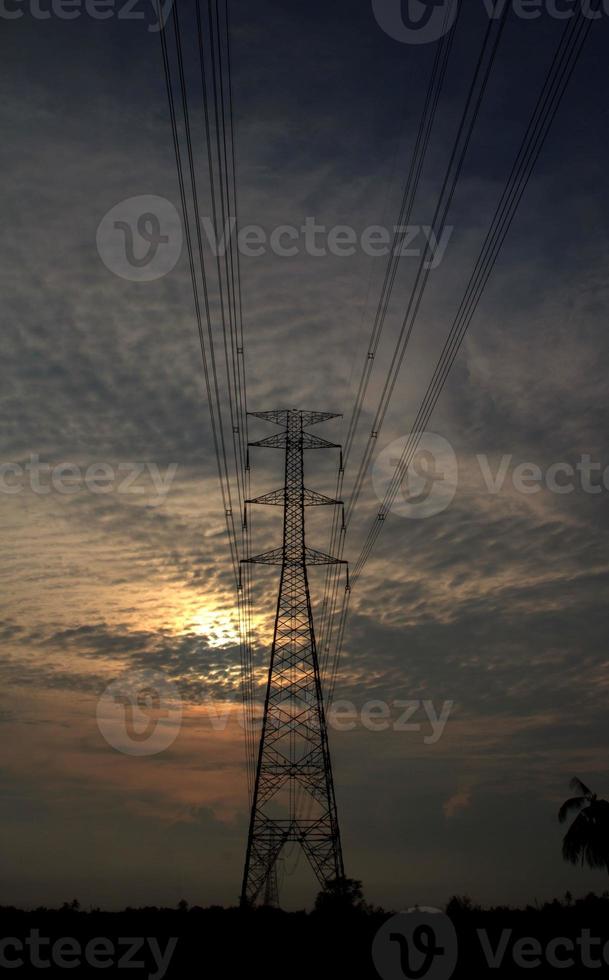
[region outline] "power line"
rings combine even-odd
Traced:
[[[216,245],[216,262],[232,436],[241,518],[242,553],[247,560],[251,549],[251,526],[246,514],[245,502],[250,495],[250,475],[247,460],[248,425],[242,291],[238,247],[235,255],[233,232],[238,230],[237,197],[229,12],[228,1],[224,6],[224,19],[220,13],[219,3],[208,0],[207,11],[213,98],[213,140],[209,92],[206,78],[203,30],[200,4],[197,0],[196,9],[197,33],[213,221]],[[237,598],[242,656],[242,694],[248,787],[251,798],[255,763],[254,712],[254,691],[251,638],[252,632],[250,569],[246,567],[240,574]],[[220,255],[219,214],[221,218],[223,241],[223,263]],[[214,167],[212,145],[215,140],[216,162]]]
[[[226,448],[222,405],[216,359],[200,217],[199,201],[195,168],[188,93],[185,76],[179,13],[176,4],[171,8],[186,147],[187,168],[189,174],[203,298],[201,302],[184,173],[184,165],[180,143],[171,67],[165,30],[160,32],[161,47],[173,142],[195,309],[211,422],[213,441],[237,596],[243,685],[242,690],[245,717],[244,732],[249,790],[251,796],[253,775],[253,742],[251,672],[251,615],[248,604],[249,588],[244,589],[244,602],[241,593],[242,578],[239,565],[239,552],[233,506],[230,473]],[[226,339],[224,345],[239,507],[242,513],[245,494],[245,450],[236,444],[236,429],[231,387],[231,357]],[[209,109],[207,97],[200,13],[197,2],[197,35],[199,43],[212,202],[216,215],[215,188],[209,127]],[[247,410],[243,400],[245,389],[245,370],[243,365],[238,397],[245,419]],[[247,555],[246,533],[242,524],[243,551]],[[219,289],[222,307],[224,303],[222,278],[220,274]],[[203,309],[207,331],[206,339],[203,321]],[[232,96],[230,123],[232,140]],[[236,346],[231,343],[231,353]],[[241,316],[241,337],[243,331]]]
[[[489,22],[445,175],[431,226],[437,240],[441,239],[482,103],[495,61],[498,48],[511,7],[506,4],[498,24],[493,19]],[[430,273],[430,247],[429,240],[420,261],[416,277],[378,405],[372,427],[347,508],[346,523],[349,524],[356,506],[378,437],[380,433],[418,313]]]
[[[356,563],[352,582],[357,581],[378,537],[404,477],[413,459],[421,437],[436,404],[491,273],[525,190],[582,50],[591,22],[583,17],[566,26],[527,129],[483,246],[429,386],[414,423],[411,437],[405,447],[379,514],[371,527],[365,544]],[[346,596],[341,611],[334,663],[335,667],[329,688],[331,698],[335,686],[337,667],[342,649],[350,596]]]
[[[441,239],[483,99],[495,61],[498,48],[511,6],[506,4],[498,23],[491,19],[486,30],[443,180],[431,226],[437,239]],[[347,531],[359,498],[377,439],[382,427],[395,385],[415,323],[430,273],[429,241],[420,261],[406,311],[385,380],[373,424],[355,480],[345,514],[337,556],[342,557]],[[334,587],[330,611],[326,619],[325,650],[326,656],[325,667],[329,664],[337,602],[337,589]],[[331,676],[337,670],[335,649],[333,656],[334,662],[330,669]]]
[[[335,495],[338,500],[342,497],[344,474],[356,434],[376,355],[382,335],[391,295],[400,261],[399,248],[404,228],[411,220],[412,211],[429,145],[432,130],[440,97],[443,87],[456,29],[456,23],[443,36],[437,48],[429,81],[412,157],[402,197],[401,205],[387,264],[385,274],[353,408],[350,417],[343,457],[343,464],[339,469]],[[336,606],[339,572],[335,567],[327,570],[321,609],[322,617],[320,634],[324,671],[327,667],[333,612]],[[346,528],[343,511],[340,525],[338,511],[333,515],[329,551],[333,554],[337,549],[341,558],[344,548]],[[453,7],[457,4],[457,20],[461,12],[461,0],[454,0],[446,6],[445,24],[451,23]]]
[[[592,20],[584,16],[582,11],[577,20],[570,21],[563,33],[491,224],[425,396],[417,414],[409,441],[405,447],[380,511],[371,528],[355,565],[352,582],[357,581],[380,533],[406,473],[415,455],[422,433],[427,425],[478,305],[544,144],[578,60]],[[348,613],[349,595],[345,595],[341,610],[332,675],[328,690],[333,694]]]
[[[232,563],[236,583],[238,579],[238,557],[224,434],[221,405],[219,397],[207,283],[202,250],[200,250],[200,270],[202,279],[204,306],[209,352],[206,347],[202,312],[184,177],[169,55],[165,30],[159,32],[174,151],[192,286],[196,320],[200,344],[211,423],[213,442]],[[182,69],[180,77],[180,83],[189,157],[189,170],[192,178],[190,130]],[[173,6],[173,22],[176,45],[181,55],[179,28],[176,5]],[[157,0],[157,9],[160,17],[159,0]],[[196,185],[193,190],[196,196]]]
[[[488,232],[450,330],[442,352],[415,420],[412,431],[393,476],[380,511],[372,525],[354,568],[353,581],[357,580],[379,534],[418,446],[424,430],[439,398],[505,240],[576,65],[592,21],[582,13],[567,24],[549,70]]]

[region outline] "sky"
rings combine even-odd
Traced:
[[[80,6],[73,20],[57,15],[58,4],[7,1],[2,11],[2,346],[0,431],[2,559],[0,754],[1,903],[34,906],[78,898],[83,905],[233,904],[239,895],[248,818],[240,696],[238,621],[186,253],[178,248],[166,273],[145,282],[113,272],[118,253],[107,244],[108,212],[130,218],[133,197],[160,197],[172,236],[180,236],[180,201],[158,33],[152,6],[140,3],[141,19],[121,18],[119,1],[102,21]],[[367,900],[393,908],[442,904],[455,892],[485,903],[516,903],[605,888],[603,875],[563,864],[557,812],[573,775],[607,795],[608,556],[607,343],[607,15],[595,22],[488,286],[428,428],[454,452],[455,494],[438,513],[391,513],[353,594],[335,696],[355,707],[354,726],[330,725],[330,742],[347,875],[363,881]],[[370,0],[298,3],[230,1],[239,226],[347,225],[357,231],[395,224],[437,43],[406,43],[388,33]],[[249,410],[299,407],[344,414],[314,431],[335,443],[344,439],[386,265],[382,255],[307,255],[300,241],[295,255],[241,256]],[[535,20],[509,15],[449,217],[450,238],[428,284],[376,454],[393,459],[394,442],[408,436],[564,26],[543,3]],[[412,217],[417,226],[429,225],[488,19],[484,3],[468,2],[456,26],[449,68]],[[172,691],[167,744],[150,754],[123,752],[104,720],[108,685],[152,670]],[[349,494],[419,260],[402,257],[345,487]],[[255,656],[260,683],[268,657],[277,583],[276,571],[255,570]],[[369,474],[348,535],[345,556],[354,561],[380,501]],[[284,889],[292,908],[310,903],[316,885],[295,852],[286,859]],[[180,0],[187,84],[197,92],[194,4]],[[277,454],[252,451],[252,484],[257,494],[281,484]],[[193,111],[201,217],[211,216],[200,103]],[[307,485],[333,493],[337,457],[327,452],[307,459]],[[258,552],[280,544],[278,515],[254,515],[253,537]],[[327,550],[330,518],[324,507],[310,519],[309,545]],[[367,719],[371,700],[388,705],[389,725],[378,731]],[[399,702],[415,702],[417,730],[401,730]],[[217,289],[211,271],[211,303],[218,346]],[[311,571],[316,613],[324,574]],[[448,715],[436,739],[431,722],[448,704]],[[252,422],[254,439],[271,434],[268,425]],[[95,483],[82,477],[94,465],[106,476]],[[585,458],[594,467],[589,483],[581,471]]]

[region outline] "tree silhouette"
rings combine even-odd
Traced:
[[[572,813],[578,813],[563,839],[562,853],[565,860],[573,864],[586,864],[592,868],[605,868],[609,873],[609,801],[601,799],[576,777],[571,780],[570,787],[580,794],[566,800],[559,810],[558,818],[560,823],[564,823]]]
[[[362,911],[366,909],[362,891],[362,882],[354,879],[346,878],[337,878],[328,882],[325,887],[317,896],[314,908],[317,913],[343,913],[353,911]]]

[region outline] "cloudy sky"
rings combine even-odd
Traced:
[[[92,17],[85,9],[68,21],[50,4],[15,1],[3,15],[2,366],[0,434],[2,555],[0,824],[2,844],[0,902],[33,905],[79,898],[84,904],[229,903],[239,894],[248,812],[242,731],[238,723],[239,655],[235,599],[185,249],[167,274],[145,282],[117,275],[97,229],[113,207],[130,220],[129,198],[152,195],[181,208],[153,5],[140,2],[143,19]],[[459,481],[451,505],[427,517],[390,515],[354,592],[335,694],[356,706],[357,725],[330,733],[347,874],[362,880],[369,900],[393,907],[441,903],[457,892],[484,902],[520,902],[606,886],[602,875],[563,865],[556,813],[574,774],[607,795],[608,618],[607,419],[607,17],[595,22],[500,258],[429,426],[456,454]],[[406,44],[384,31],[369,0],[297,3],[230,1],[240,226],[348,225],[358,232],[395,223],[437,44]],[[248,399],[252,411],[295,406],[345,414],[315,431],[334,441],[344,438],[386,265],[359,247],[349,256],[307,254],[300,241],[295,255],[241,256]],[[450,214],[451,241],[430,279],[377,450],[408,435],[563,29],[542,3],[538,19],[509,17]],[[139,670],[155,670],[177,689],[183,710],[172,745],[149,756],[124,753],[108,742],[97,719],[106,686]],[[428,226],[488,21],[484,3],[469,3],[455,30],[453,50],[412,220]],[[416,256],[402,258],[345,488],[348,496],[418,266]],[[267,658],[277,577],[256,570],[254,623],[258,664]],[[346,558],[356,558],[379,502],[369,476],[347,537]],[[423,701],[437,713],[453,703],[438,739],[422,705],[415,716],[420,730],[400,730],[398,701]],[[180,0],[187,82],[197,103],[193,3]],[[295,853],[284,864],[291,904],[308,902],[315,886]],[[253,456],[253,491],[263,493],[282,479],[275,453]],[[193,108],[202,217],[211,214],[201,114]],[[307,484],[332,494],[337,458],[308,459]],[[256,551],[280,544],[278,515],[255,515]],[[555,492],[553,464],[576,466],[588,457],[593,468],[591,485],[577,469],[566,492]],[[377,732],[361,721],[371,699],[389,704],[391,725]],[[309,544],[328,549],[329,516],[312,518]],[[106,478],[87,486],[82,476],[96,464]],[[211,302],[218,345],[217,291],[211,275]],[[520,483],[524,462],[540,477]],[[317,603],[324,575],[311,573]],[[256,439],[272,431],[253,422]]]

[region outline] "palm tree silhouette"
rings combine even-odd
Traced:
[[[576,777],[570,781],[570,787],[580,794],[565,801],[558,813],[559,822],[564,823],[571,813],[578,812],[576,817],[563,838],[562,853],[565,860],[573,864],[586,864],[592,868],[605,868],[609,873],[609,801],[601,799]]]

